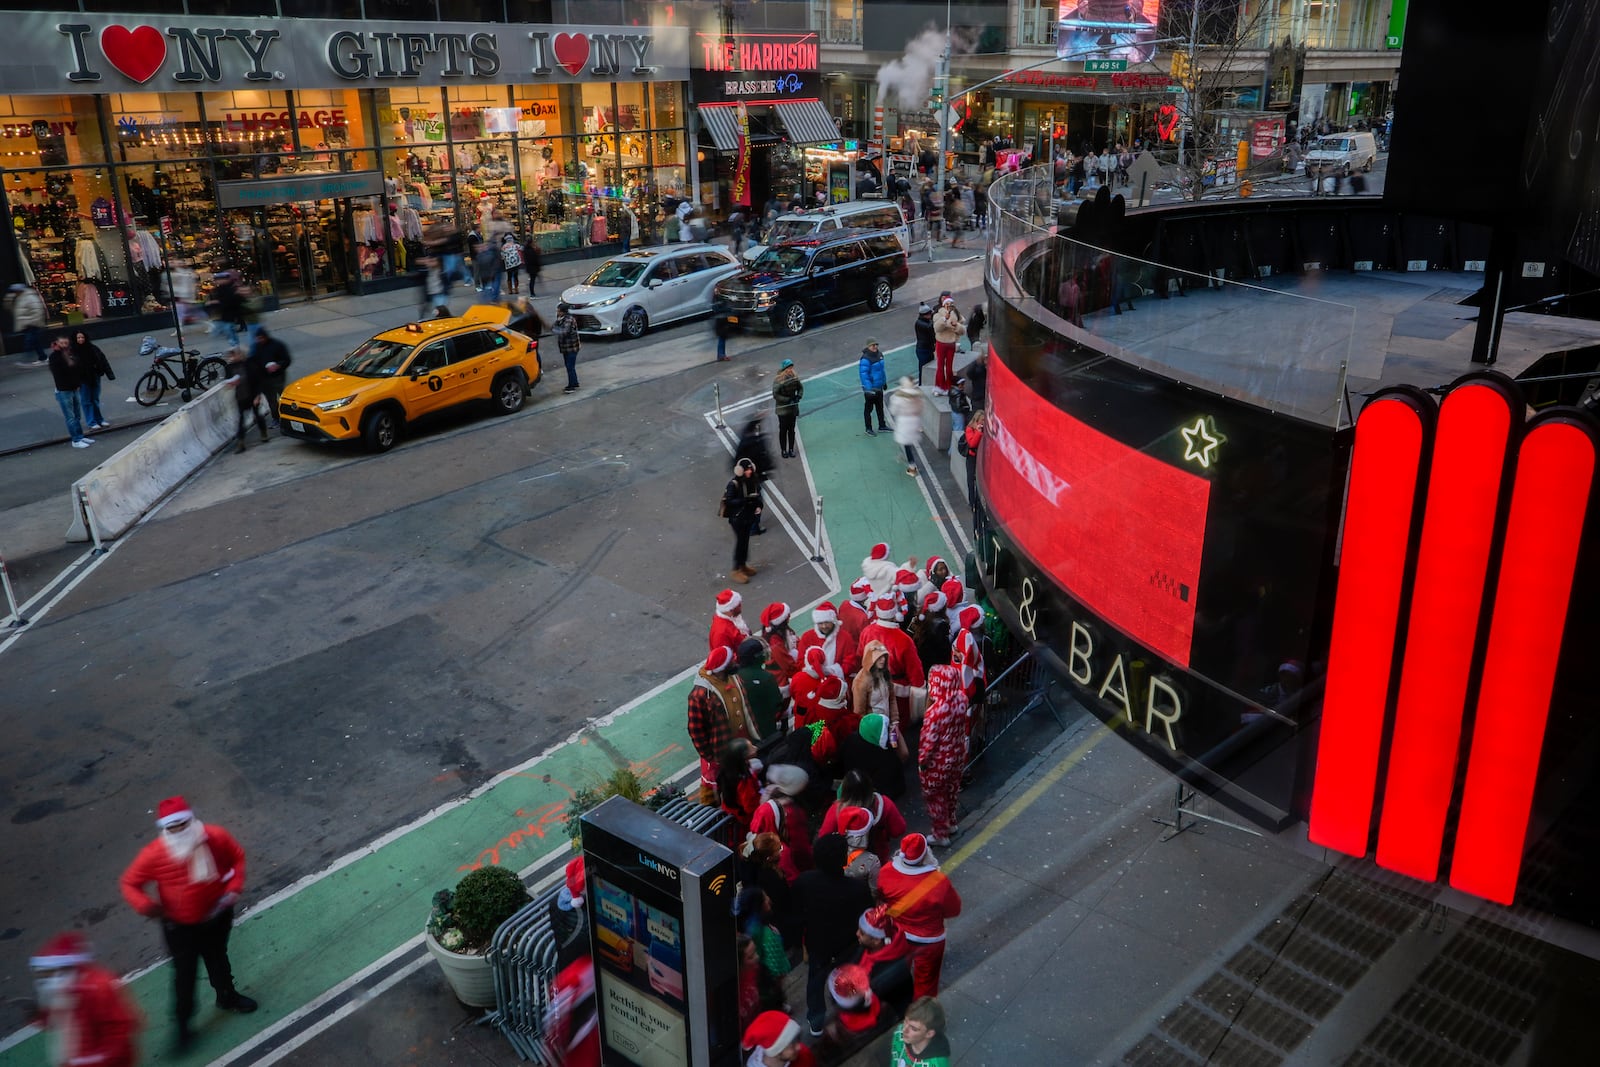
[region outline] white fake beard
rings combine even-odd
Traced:
[[[75,975],[69,972],[35,979],[34,985],[40,1004],[52,1012],[62,1012],[71,1008],[74,1001],[72,991]]]
[[[205,839],[205,829],[198,819],[191,819],[187,827],[178,833],[163,833],[162,840],[172,858],[181,863],[187,861],[193,852]]]

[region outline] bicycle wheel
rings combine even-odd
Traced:
[[[148,407],[158,404],[169,385],[167,379],[159,371],[151,369],[137,381],[134,397],[139,405]]]
[[[194,373],[194,387],[203,392],[209,389],[229,376],[228,367],[226,361],[220,357],[210,356],[199,361]]]

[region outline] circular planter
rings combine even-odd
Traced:
[[[429,933],[425,933],[427,950],[439,964],[455,996],[467,1007],[492,1008],[497,1006],[492,966],[485,955],[458,953],[445,948]]]

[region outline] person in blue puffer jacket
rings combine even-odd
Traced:
[[[884,406],[884,396],[887,386],[884,358],[876,339],[869,338],[859,360],[859,375],[864,397],[864,419],[867,436],[875,436],[878,431],[888,431]],[[873,425],[874,411],[876,415],[876,431]]]

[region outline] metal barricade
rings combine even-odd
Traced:
[[[503,1033],[520,1059],[546,1067],[556,1061],[545,1045],[543,1030],[555,976],[557,946],[548,911],[562,888],[560,881],[537,896],[498,928],[486,954],[494,973],[497,1007],[482,1019]],[[705,806],[680,796],[666,802],[656,813],[692,831],[727,845],[731,818],[722,808]]]
[[[985,650],[985,663],[991,670],[980,715],[974,724],[964,769],[970,771],[993,744],[1030,712],[1042,708],[1050,713],[1060,728],[1065,726],[1050,696],[1054,679],[1042,662],[1031,650],[1023,650],[996,672],[990,651]]]

